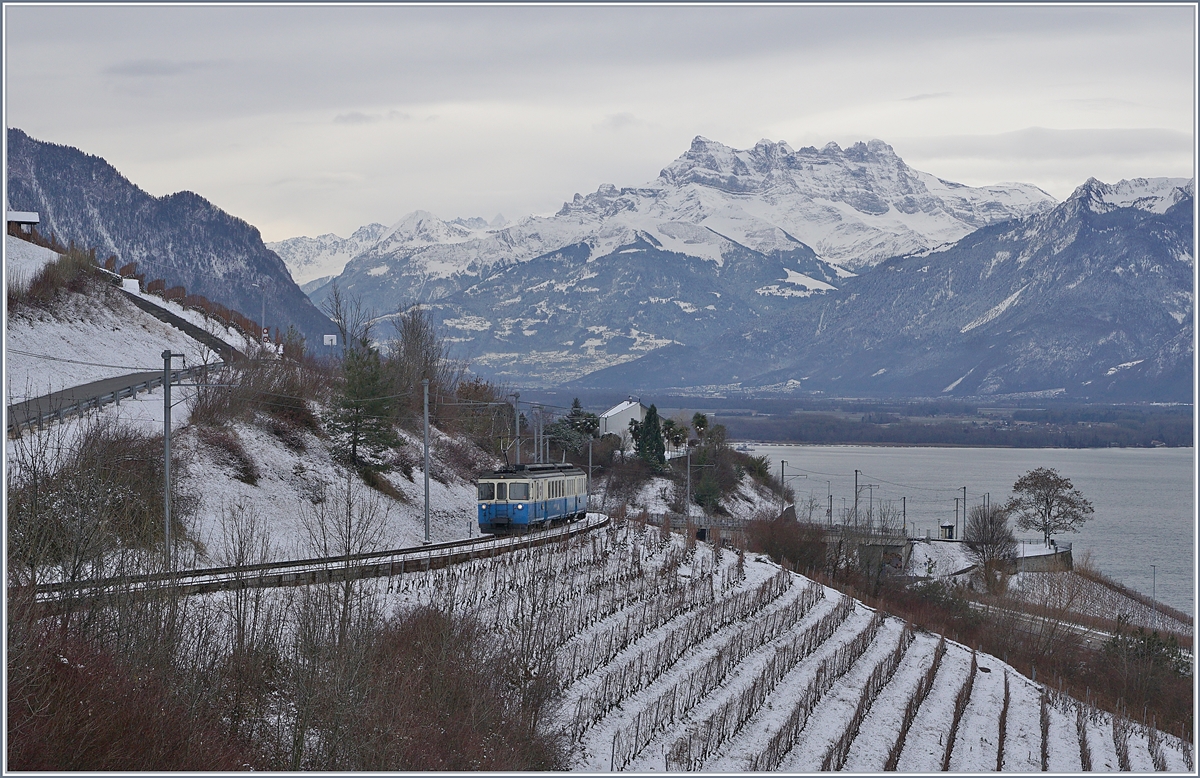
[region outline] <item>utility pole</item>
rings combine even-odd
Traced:
[[[590,499],[592,480],[592,438],[589,436],[588,443],[588,480],[587,485],[588,505],[590,510]]]
[[[171,479],[170,474],[171,452],[171,379],[170,373],[172,357],[183,357],[183,354],[175,354],[168,349],[163,351],[161,355],[164,361],[163,387],[164,391],[164,554],[165,572],[171,572],[173,568],[172,562],[171,527]]]
[[[1157,628],[1158,617],[1156,593],[1156,565],[1151,563],[1152,573],[1152,601],[1154,605],[1153,625],[1152,630]]]
[[[856,530],[858,525],[858,499],[859,493],[858,480],[859,470],[855,469],[854,509],[854,523]]]
[[[691,502],[690,495],[691,495],[690,480],[691,464],[690,466],[691,450],[690,444],[688,444],[686,454],[687,460],[687,464],[685,509],[688,520],[690,520],[690,506]]]
[[[429,479],[429,379],[422,379],[424,402],[424,508],[425,533],[424,542],[427,546],[431,542],[430,532],[429,497],[430,492]]]
[[[902,519],[906,533],[907,531],[906,506],[906,496],[902,496]]]
[[[967,509],[967,490],[965,486],[962,487],[963,492],[962,505],[963,531],[965,535],[965,529]],[[961,539],[963,535],[956,535],[957,539]]]
[[[786,464],[786,460],[781,460],[780,491],[781,505],[780,514],[781,520],[786,508],[785,501],[785,491],[784,468]]]
[[[519,391],[512,395],[514,399],[513,407],[514,411],[515,439],[516,443],[515,464],[520,464],[520,432],[519,409]]]

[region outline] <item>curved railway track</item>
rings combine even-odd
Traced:
[[[145,594],[191,595],[232,589],[284,587],[388,576],[440,568],[474,559],[552,543],[605,526],[610,521],[606,515],[589,513],[585,519],[527,535],[504,537],[493,536],[351,555],[189,570],[172,573],[155,573],[36,585],[36,602],[48,607],[67,608],[104,599],[112,595]]]

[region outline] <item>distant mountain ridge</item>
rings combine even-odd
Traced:
[[[841,396],[1059,396],[1090,399],[1188,402],[1192,398],[1194,333],[1193,180],[1156,178],[1106,184],[1091,178],[1051,212],[985,227],[946,248],[894,258],[842,283],[838,290],[706,344],[676,344],[637,360],[583,377],[574,385],[632,390],[821,392]]]
[[[859,271],[894,254],[930,249],[962,237],[979,226],[1048,210],[1054,199],[1032,185],[1016,184],[977,188],[955,184],[909,168],[885,142],[875,140],[843,150],[835,144],[793,151],[786,143],[765,141],[743,151],[697,136],[689,149],[646,185],[627,189],[605,184],[587,196],[577,194],[553,216],[529,217],[510,225],[483,224],[481,219],[446,222],[423,210],[405,216],[349,262],[335,280],[339,287],[384,314],[414,302],[431,303],[436,317],[480,369],[513,382],[556,383],[629,360],[663,345],[710,337],[788,308],[798,299],[828,293]],[[290,267],[299,268],[303,259],[284,243],[274,244]],[[307,286],[314,300],[323,300],[330,287]]]
[[[9,128],[7,177],[9,204],[16,209],[39,212],[41,232],[97,250],[98,255],[115,254],[121,263],[136,262],[148,280],[158,278],[240,311],[256,321],[263,316],[264,293],[252,285],[257,282],[265,285],[266,326],[283,330],[293,323],[312,343],[337,330],[297,286],[281,259],[264,245],[257,228],[225,212],[195,193],[185,191],[157,198],[140,189],[101,158],[67,146],[37,141],[19,129]]]

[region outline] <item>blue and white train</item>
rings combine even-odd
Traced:
[[[586,473],[577,467],[566,463],[517,465],[481,475],[478,480],[478,521],[481,533],[502,534],[519,533],[546,527],[553,523],[584,518],[587,510],[588,490]]]

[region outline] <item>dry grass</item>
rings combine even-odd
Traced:
[[[9,315],[23,306],[50,310],[63,295],[70,292],[104,295],[113,287],[98,276],[93,252],[85,252],[72,246],[57,259],[42,266],[27,283],[8,285],[6,292]]]

